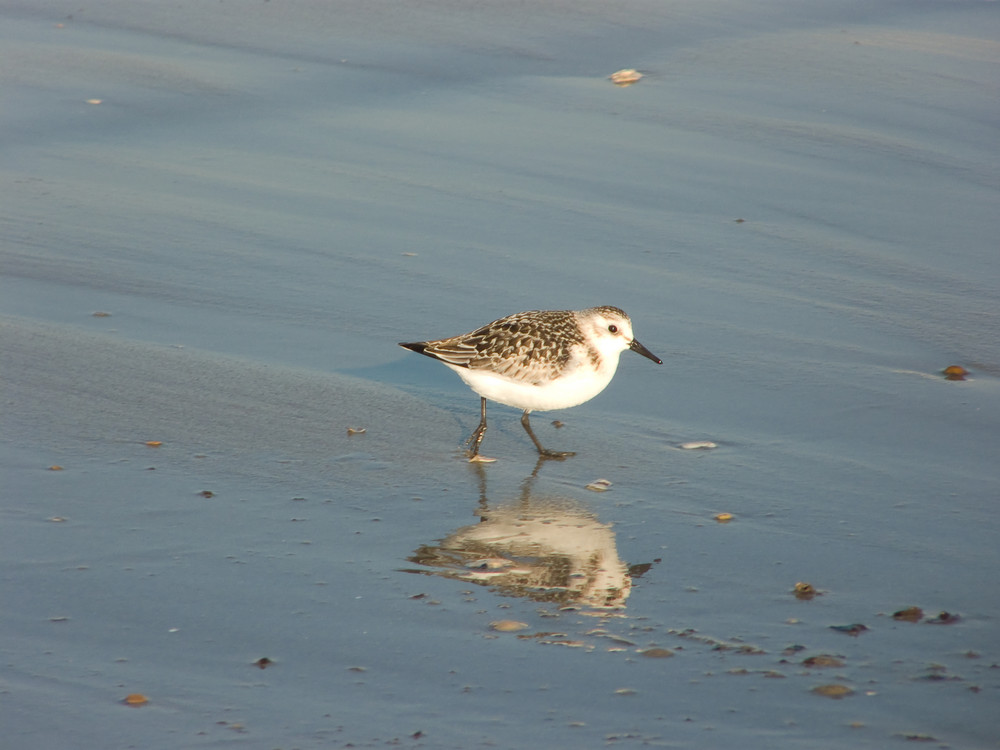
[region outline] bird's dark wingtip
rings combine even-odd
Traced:
[[[425,353],[426,345],[424,342],[399,342],[399,346],[421,354]]]

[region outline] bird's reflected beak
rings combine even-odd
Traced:
[[[655,362],[658,364],[662,364],[662,360],[657,357],[637,340],[633,339],[629,347],[630,349]]]

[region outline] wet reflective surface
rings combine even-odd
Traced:
[[[996,424],[1000,424],[996,226],[998,20],[994,3],[794,3],[539,2],[512,14],[507,3],[408,3],[385,12],[366,1],[255,3],[9,0],[0,6],[0,223],[0,661],[0,719],[5,747],[387,747],[883,748],[908,741],[957,748],[995,747],[998,648]],[[539,467],[516,410],[491,409],[488,467],[469,466],[460,447],[478,421],[475,399],[454,375],[395,346],[435,331],[462,331],[517,310],[574,308],[621,305],[663,367],[627,355],[610,387],[583,406],[531,418],[540,442],[578,455]],[[607,79],[625,66],[643,74],[628,88]]]

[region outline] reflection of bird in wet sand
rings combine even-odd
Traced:
[[[437,545],[421,547],[410,561],[444,569],[442,575],[493,587],[505,594],[605,610],[623,608],[631,589],[631,578],[626,564],[619,558],[614,534],[609,524],[601,523],[595,515],[571,499],[534,499],[481,509],[482,522],[458,529]]]

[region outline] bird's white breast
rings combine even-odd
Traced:
[[[586,347],[576,346],[569,362],[558,376],[539,384],[520,382],[488,370],[481,370],[449,365],[474,392],[490,400],[524,410],[539,411],[567,408],[586,402],[604,390],[613,378],[618,365],[620,350],[601,352],[596,367]]]

